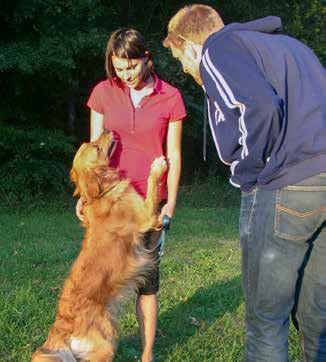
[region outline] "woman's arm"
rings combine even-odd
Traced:
[[[178,189],[181,171],[181,147],[182,125],[182,121],[178,120],[179,121],[170,122],[168,127],[167,138],[167,160],[169,168],[168,169],[167,183],[168,193],[168,198],[167,203],[162,209],[160,217],[161,218],[166,214],[172,218],[174,211],[176,203]]]
[[[93,110],[91,110],[90,123],[90,141],[94,141],[102,134],[104,127],[104,118],[103,114],[97,112]]]

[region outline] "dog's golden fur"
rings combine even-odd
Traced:
[[[117,340],[117,328],[114,309],[114,303],[129,289],[134,289],[152,265],[152,261],[142,244],[141,234],[159,226],[156,211],[158,199],[158,185],[160,177],[167,167],[163,157],[154,161],[148,181],[148,190],[146,200],[139,196],[127,180],[121,180],[116,170],[108,168],[108,154],[114,142],[112,133],[103,133],[97,141],[83,144],[77,152],[73,162],[71,177],[76,186],[75,195],[80,195],[84,201],[83,209],[85,234],[80,252],[63,287],[60,297],[55,321],[43,346],[33,353],[32,362],[67,362],[79,359],[100,362],[112,361],[115,352]]]

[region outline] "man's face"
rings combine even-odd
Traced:
[[[203,84],[200,76],[199,67],[201,58],[196,50],[197,49],[190,49],[185,47],[182,49],[176,47],[171,44],[170,47],[172,54],[174,58],[181,62],[183,69],[183,73],[188,73],[193,77],[197,84],[201,85]]]

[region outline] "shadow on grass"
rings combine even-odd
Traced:
[[[189,298],[178,303],[175,307],[163,312],[159,315],[159,319],[157,337],[155,347],[157,361],[165,361],[178,345],[179,348],[187,344],[188,339],[199,333],[202,334],[208,333],[210,326],[217,320],[228,314],[233,314],[243,301],[240,275],[231,279],[224,281],[219,281],[206,288],[200,288]],[[115,361],[137,360],[135,355],[139,354],[139,335],[134,334],[120,340],[118,353]]]
[[[167,356],[174,350],[175,346],[186,344],[188,339],[197,333],[205,333],[212,324],[227,313],[233,313],[243,301],[243,296],[241,288],[241,281],[240,276],[229,280],[217,282],[207,288],[199,288],[189,299],[178,304],[175,308],[165,312],[159,317],[159,328],[164,331],[162,336],[158,335],[157,344],[157,349],[160,351],[158,359],[164,361]]]

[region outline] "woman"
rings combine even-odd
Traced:
[[[181,145],[182,121],[186,115],[181,95],[177,89],[157,77],[153,70],[153,61],[151,55],[145,46],[143,37],[136,30],[123,28],[116,31],[111,35],[107,45],[105,66],[108,79],[97,84],[93,90],[87,104],[91,110],[91,141],[97,139],[104,129],[113,131],[118,142],[110,162],[110,166],[118,168],[122,176],[130,179],[133,186],[145,198],[150,167],[154,159],[162,155],[166,156],[169,165],[167,174],[160,184],[161,217],[166,214],[172,217],[175,207],[181,168]],[[154,361],[153,348],[155,337],[158,305],[157,294],[159,287],[159,272],[157,264],[143,287],[139,289],[136,304],[136,311],[140,327],[142,343],[142,362]],[[156,243],[160,235],[160,232],[149,232],[145,239],[147,249],[155,249]],[[78,206],[80,214],[81,202]]]

